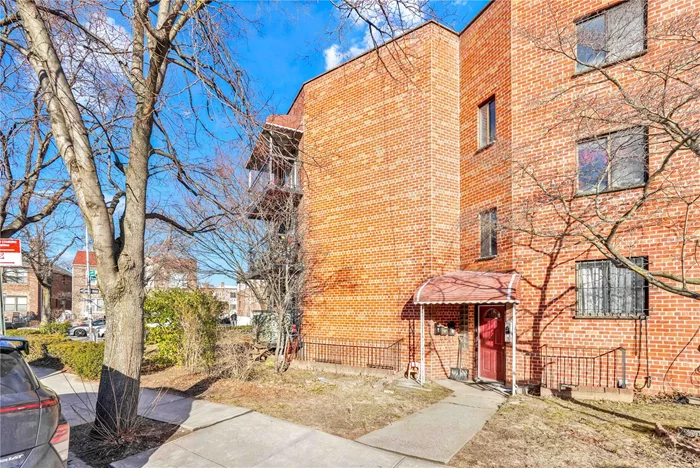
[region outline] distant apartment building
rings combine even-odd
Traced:
[[[250,325],[254,313],[260,312],[262,308],[250,289],[245,284],[227,285],[223,281],[218,287],[207,283],[200,284],[200,289],[211,294],[221,302],[226,303],[226,311],[224,315],[237,325]]]
[[[33,270],[25,261],[23,267],[7,267],[3,269],[3,298],[6,324],[26,325],[33,321],[38,321],[42,320],[43,302],[43,297],[40,284]],[[57,317],[67,310],[71,310],[72,305],[71,288],[71,273],[59,267],[54,266],[52,284],[50,291],[50,306],[53,316]]]
[[[307,276],[315,291],[303,300],[303,360],[404,372],[422,371],[424,378],[444,378],[459,363],[475,380],[513,385],[539,385],[557,389],[597,387],[606,389],[700,393],[700,309],[694,299],[664,291],[620,263],[610,260],[590,243],[531,234],[564,226],[563,213],[537,205],[540,187],[525,172],[533,166],[546,177],[571,173],[574,210],[621,205],[644,190],[648,175],[662,164],[663,138],[633,123],[609,122],[609,131],[577,127],[566,106],[585,105],[587,100],[541,103],[563,89],[596,83],[586,64],[599,65],[626,83],[627,64],[646,65],[664,59],[665,47],[646,34],[674,16],[697,14],[697,2],[689,0],[557,0],[553,2],[493,0],[461,33],[431,21],[304,83],[287,114],[269,117],[246,168],[251,171],[250,186],[261,194],[250,218],[265,220],[265,208],[285,194],[298,200],[307,258],[315,258]],[[698,278],[698,264],[679,250],[674,225],[685,216],[679,206],[659,209],[654,221],[624,232],[625,256],[635,265]],[[568,34],[569,55],[552,53],[543,42],[539,47],[524,32],[552,33],[552,14]],[[686,151],[679,154],[680,169],[699,175],[698,160]],[[530,204],[535,208],[517,229],[500,229]],[[610,33],[625,28],[626,43]],[[601,83],[596,92],[605,93],[610,83]],[[614,166],[610,156],[624,149]],[[698,114],[682,116],[697,123]],[[584,38],[599,38],[592,46]]]
[[[99,288],[99,279],[97,275],[97,260],[94,252],[89,252],[89,258],[82,249],[76,253],[72,263],[72,284],[73,310],[72,319],[99,318],[104,318],[105,314],[104,301]],[[195,289],[197,285],[197,262],[193,259],[174,256],[166,256],[162,255],[146,259],[145,284],[147,290],[180,288],[185,289]]]

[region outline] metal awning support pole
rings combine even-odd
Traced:
[[[420,384],[423,385],[425,384],[425,325],[425,317],[424,306],[425,305],[421,304],[420,309],[420,353],[421,357],[420,366]]]
[[[512,313],[512,327],[511,331],[512,353],[512,391],[511,395],[514,396],[516,392],[517,387],[516,380],[517,371],[516,370],[516,343],[517,339],[516,326],[516,318],[517,304],[513,302]]]

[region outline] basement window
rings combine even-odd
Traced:
[[[621,61],[641,54],[646,48],[646,0],[629,0],[576,21],[577,43],[577,54],[576,72],[581,73],[590,70],[594,67],[602,66]]]
[[[576,318],[612,318],[633,319],[646,318],[648,309],[648,284],[642,276],[623,266],[618,266],[609,260],[596,260],[576,262],[576,277],[577,297]],[[632,257],[629,260],[636,265],[646,269],[647,257]]]

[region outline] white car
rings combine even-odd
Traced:
[[[90,329],[89,325],[82,325],[73,327],[68,330],[68,335],[73,336],[80,337],[84,337],[88,336]],[[92,322],[93,331],[99,330],[99,328],[105,328],[105,323],[104,319],[100,319]]]

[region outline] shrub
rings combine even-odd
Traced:
[[[60,334],[41,334],[35,330],[20,329],[8,331],[8,335],[25,337],[29,342],[30,354],[25,358],[28,362],[43,365],[62,367],[66,366],[81,377],[89,379],[99,379],[104,353],[104,343],[84,342],[73,341]]]
[[[218,318],[226,305],[218,301],[211,295],[197,290],[174,290],[154,291],[147,298],[144,305],[146,322],[158,325],[148,328],[147,342],[158,345],[158,356],[160,361],[180,364],[192,370],[201,370],[214,365]]]
[[[26,328],[23,328],[19,329],[15,329],[7,330],[6,333],[7,336],[20,336],[24,337],[30,335],[40,334],[40,331],[36,329]]]
[[[24,330],[13,330],[12,336],[21,336],[27,339],[29,343],[29,355],[25,358],[29,362],[38,361],[51,358],[47,350],[48,345],[56,343],[70,341],[62,335],[44,335],[36,333],[25,334],[21,333]]]
[[[67,341],[62,342],[57,342],[46,345],[48,355],[57,359],[67,366],[79,376],[88,379],[99,379],[104,357],[104,343]]]
[[[69,329],[73,325],[69,322],[52,322],[54,323],[41,324],[39,331],[42,334],[48,334],[67,335]]]

